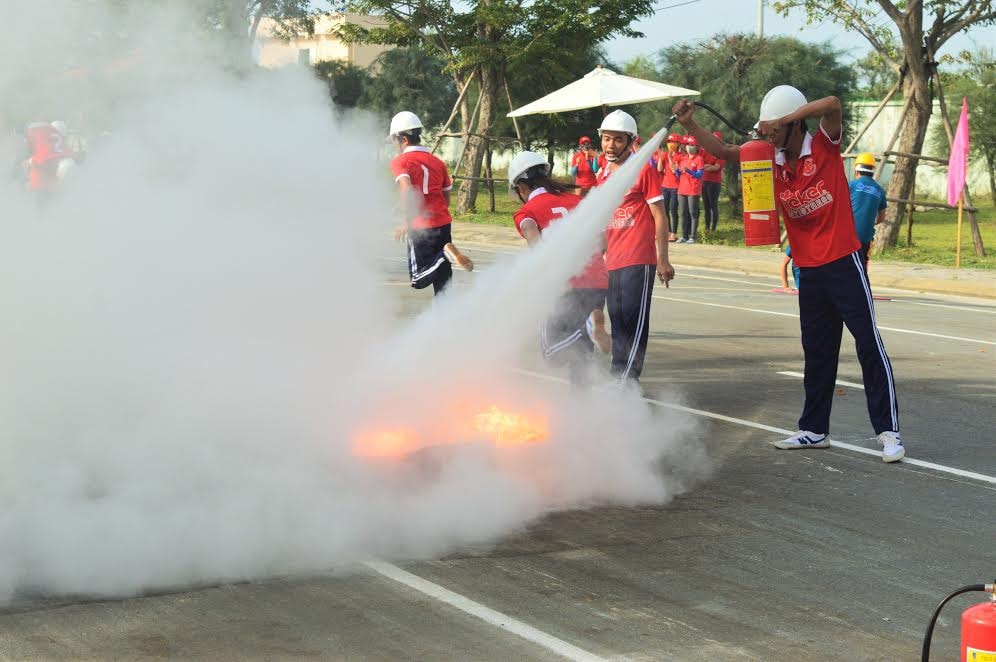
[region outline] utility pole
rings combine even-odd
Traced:
[[[764,10],[765,0],[758,0],[757,16],[757,20],[756,35],[759,39],[764,37]]]

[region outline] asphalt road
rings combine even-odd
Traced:
[[[849,336],[845,332],[831,431],[840,446],[810,451],[776,451],[768,443],[794,428],[803,401],[796,297],[773,293],[774,280],[682,266],[678,256],[678,278],[670,289],[656,288],[643,384],[646,397],[680,407],[703,421],[703,436],[719,468],[709,480],[665,507],[605,508],[556,514],[487,550],[470,550],[444,559],[398,566],[371,564],[329,576],[282,579],[116,601],[72,604],[52,601],[24,603],[0,610],[0,659],[185,659],[544,660],[551,659],[702,660],[917,660],[926,619],[940,598],[963,584],[992,581],[996,573],[996,407],[996,305],[987,301],[881,292],[892,300],[877,302],[878,319],[897,379],[903,435],[910,461],[888,466],[879,459],[860,388],[861,376]],[[935,635],[934,660],[957,659],[958,615],[980,596],[952,601]],[[401,315],[428,305],[431,296],[398,287]],[[508,249],[466,246],[480,268],[486,269]],[[404,283],[404,261],[385,259],[387,281]],[[456,286],[465,286],[475,275],[459,273]],[[537,379],[546,379],[542,364],[532,363]]]

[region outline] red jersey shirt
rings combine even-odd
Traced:
[[[722,183],[723,168],[725,165],[725,160],[719,158],[703,150],[701,153],[704,165],[719,165],[721,169],[714,171],[707,171],[703,173],[702,181],[707,182]]]
[[[412,221],[410,225],[414,229],[424,229],[444,226],[452,222],[444,192],[452,189],[452,183],[445,162],[429,153],[428,147],[420,146],[409,146],[404,152],[393,159],[390,166],[397,182],[406,177],[410,180],[413,189],[422,195],[422,211]]]
[[[606,228],[607,248],[605,255],[606,268],[610,271],[636,265],[657,265],[656,226],[649,204],[663,200],[659,178],[655,169],[645,163],[634,186],[627,192]],[[610,169],[606,168],[598,173],[597,181],[601,185],[610,175]]]
[[[697,196],[701,195],[702,185],[702,179],[693,176],[687,171],[692,170],[699,171],[704,167],[703,158],[700,154],[692,155],[685,153],[680,160],[681,175],[679,179],[678,190],[679,195]]]
[[[538,188],[531,193],[527,201],[513,216],[516,229],[524,236],[520,225],[527,219],[533,219],[541,233],[552,224],[557,222],[564,217],[580,203],[581,197],[567,193],[559,194],[548,193],[545,188]],[[603,256],[600,251],[594,254],[582,272],[570,279],[570,287],[575,288],[608,289],[608,277]]]
[[[26,136],[31,153],[31,161],[33,165],[42,165],[50,161],[72,157],[63,137],[54,127],[46,123],[28,125],[26,131]]]
[[[662,188],[677,189],[679,184],[678,177],[675,171],[681,156],[678,152],[666,152],[663,157],[663,167],[660,172],[661,184]]]
[[[794,173],[785,163],[784,152],[778,152],[774,161],[775,193],[786,229],[794,263],[800,267],[813,267],[829,263],[860,249],[860,243],[857,237],[850,200],[849,188],[840,152],[840,140],[832,141],[821,127],[814,138],[807,133]]]
[[[585,151],[576,152],[572,159],[571,166],[577,168],[577,173],[575,177],[575,184],[582,188],[592,188],[595,184],[595,173],[592,168],[591,161]]]

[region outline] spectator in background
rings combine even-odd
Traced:
[[[598,158],[593,148],[591,139],[587,136],[582,136],[579,140],[579,150],[574,155],[571,162],[570,173],[574,178],[574,182],[582,196],[586,195],[596,183],[596,174],[598,170]]]
[[[677,243],[694,244],[700,215],[699,203],[702,190],[703,162],[702,156],[698,154],[698,141],[694,136],[686,135],[683,141],[686,149],[686,153],[679,163],[678,175],[679,173],[678,198],[682,223],[681,230],[682,234]]]
[[[679,221],[678,212],[678,178],[677,173],[679,157],[678,147],[681,139],[676,133],[670,133],[667,138],[665,143],[657,153],[656,166],[661,179],[661,189],[663,196],[663,203],[669,226],[668,241],[676,241]]]
[[[800,278],[800,268],[795,266],[791,253],[791,247],[786,245],[780,269],[780,275],[782,286],[782,290],[786,292],[793,293],[798,291]],[[794,279],[794,288],[789,286],[787,275],[790,265]]]
[[[718,205],[722,184],[723,169],[725,165],[724,160],[703,150],[702,155],[703,160],[702,197],[706,226],[706,232],[712,232],[716,230],[718,225],[719,211]],[[722,132],[712,132],[716,138],[722,140]]]
[[[876,161],[872,154],[867,152],[858,155],[855,164],[855,177],[849,185],[850,197],[856,232],[861,245],[859,252],[866,271],[868,266],[870,245],[874,237],[875,225],[883,222],[887,204],[885,191],[874,179]]]

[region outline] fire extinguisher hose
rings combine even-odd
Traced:
[[[711,113],[733,131],[742,136],[749,137],[753,137],[753,132],[741,129],[733,124],[733,123],[712,107],[705,103],[700,101],[694,101],[694,105],[703,109]],[[677,115],[671,115],[665,126],[666,130],[670,130],[677,119]]]
[[[930,649],[933,631],[937,619],[942,609],[950,600],[959,595],[970,592],[984,592],[993,593],[996,588],[996,584],[974,584],[965,586],[953,592],[942,600],[937,606],[934,611],[929,622],[924,636],[921,657],[921,662],[929,662]]]

